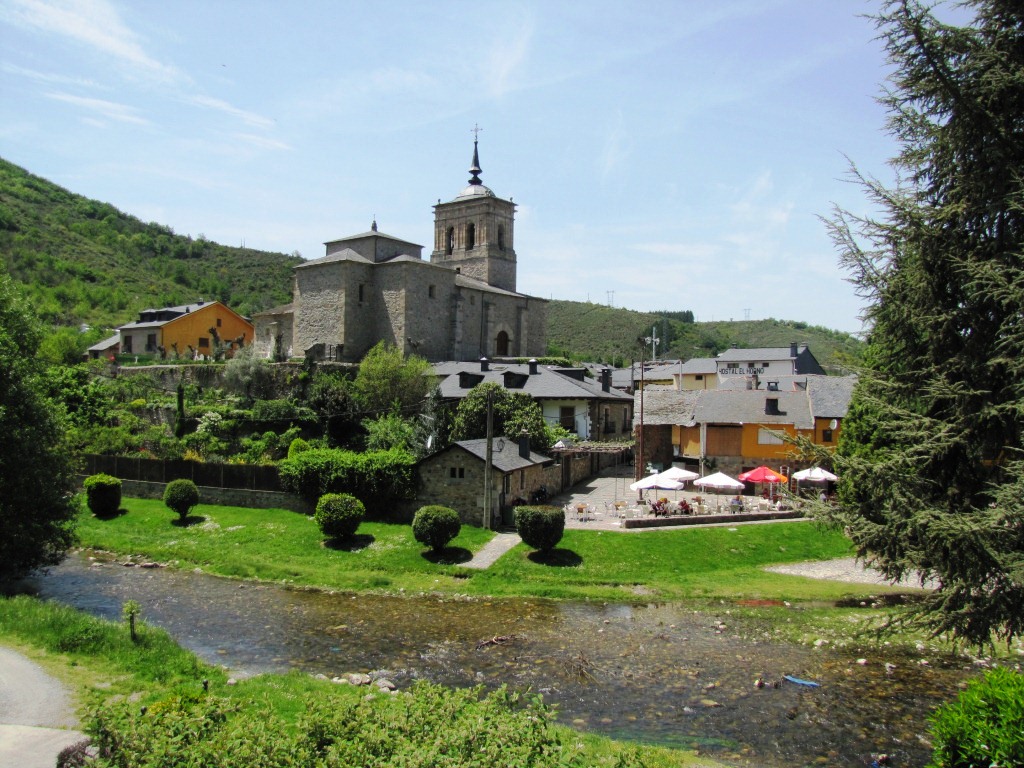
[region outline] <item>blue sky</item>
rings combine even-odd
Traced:
[[[0,156],[56,183],[182,233],[226,243],[318,257],[326,240],[366,231],[375,216],[381,231],[433,248],[432,204],[454,198],[468,181],[474,125],[479,124],[482,179],[498,196],[515,200],[519,290],[535,295],[646,310],[693,310],[698,320],[786,318],[856,333],[862,306],[844,275],[820,218],[837,206],[866,214],[865,194],[849,180],[849,161],[888,182],[895,145],[884,131],[885,113],[875,101],[888,72],[866,0],[743,0],[387,2],[220,0],[0,0]]]

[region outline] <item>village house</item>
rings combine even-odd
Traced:
[[[856,378],[852,376],[796,375],[779,375],[766,382],[755,374],[747,377],[729,377],[718,389],[698,390],[651,387],[635,394],[636,408],[641,415],[644,461],[659,466],[680,463],[703,474],[709,466],[733,476],[763,464],[777,469],[791,465],[791,447],[783,437],[804,436],[817,445],[834,447],[839,439],[842,421],[847,412]]]
[[[487,451],[487,439],[458,441],[420,461],[418,465],[419,486],[416,503],[423,505],[437,504],[456,509],[463,523],[480,526],[484,523],[485,493],[484,477]],[[552,458],[530,450],[528,434],[513,438],[501,436],[492,439],[491,483],[492,493],[492,522],[510,524],[512,520],[500,518],[503,510],[511,511],[512,505],[529,502],[535,493],[542,489],[553,492],[560,488],[562,469]]]
[[[716,389],[729,379],[756,377],[763,380],[772,380],[782,376],[799,375],[825,375],[825,371],[811,352],[808,345],[793,342],[788,347],[758,348],[730,348],[714,358],[692,358],[686,361],[648,361],[642,367],[638,364],[629,369],[634,391],[643,386],[671,386],[681,390],[705,390]]]
[[[460,401],[475,387],[484,383],[496,383],[510,391],[519,391],[529,395],[540,405],[545,421],[550,425],[561,426],[581,440],[606,441],[626,441],[632,439],[633,421],[633,396],[611,387],[611,370],[607,368],[601,370],[597,381],[587,376],[584,368],[570,368],[540,365],[535,359],[523,364],[483,359],[477,362],[443,362],[434,364],[441,398],[448,401]]]
[[[476,360],[483,356],[540,356],[546,352],[546,301],[517,292],[514,229],[515,204],[498,197],[480,181],[479,153],[475,142],[469,184],[451,201],[434,205],[434,243],[429,262],[422,259],[423,246],[379,232],[375,220],[367,232],[326,242],[326,255],[294,267],[292,302],[255,315],[257,349],[260,356],[280,360],[295,356],[357,363],[380,341],[429,360]]]
[[[254,328],[251,322],[220,302],[199,300],[191,304],[144,310],[139,313],[139,320],[117,327],[119,354],[137,354],[181,358],[213,357],[218,351],[247,345],[253,341]]]

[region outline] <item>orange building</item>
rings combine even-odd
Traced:
[[[220,302],[205,302],[201,299],[193,304],[145,310],[140,313],[138,320],[118,328],[120,354],[149,354],[161,357],[192,359],[214,357],[222,353],[230,356],[234,350],[252,343],[254,336],[254,328],[251,322]]]
[[[717,469],[734,476],[760,465],[793,470],[792,447],[787,438],[801,436],[820,446],[836,447],[856,379],[851,376],[806,375],[782,377],[766,383],[755,379],[731,382],[724,388],[709,390],[681,390],[657,387],[644,389],[643,434],[645,462],[663,466],[676,462],[698,467],[712,461]],[[641,413],[640,394],[636,392],[634,410]]]

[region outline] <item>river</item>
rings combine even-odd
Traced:
[[[867,653],[866,663],[858,663],[858,652],[782,643],[735,620],[724,603],[718,613],[699,612],[681,605],[649,603],[625,604],[354,595],[307,591],[222,579],[195,572],[127,567],[80,554],[26,583],[27,591],[117,621],[125,600],[139,601],[145,621],[163,628],[206,661],[227,667],[236,677],[295,669],[330,677],[347,672],[381,672],[401,687],[420,677],[451,686],[506,684],[543,693],[565,724],[613,737],[699,750],[727,762],[769,768],[820,765],[867,766],[873,753],[889,752],[898,768],[925,765],[930,752],[924,741],[927,714],[940,703],[950,700],[973,671],[964,659],[930,656],[925,665],[916,657]],[[787,674],[819,683],[819,687],[802,686],[782,679]]]

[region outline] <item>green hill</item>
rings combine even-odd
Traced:
[[[0,258],[13,279],[23,285],[42,319],[55,325],[76,326],[81,323],[108,327],[134,319],[142,308],[183,304],[200,298],[222,301],[244,315],[290,301],[291,268],[302,259],[282,254],[220,245],[201,238],[176,235],[169,227],[141,221],[109,205],[73,193],[0,159]]]
[[[551,354],[624,366],[641,356],[637,337],[650,336],[654,327],[661,342],[657,347],[658,358],[686,360],[695,357],[711,357],[728,348],[787,347],[792,342],[807,343],[817,359],[831,374],[840,372],[847,361],[856,360],[864,344],[853,335],[799,322],[770,319],[757,321],[729,321],[694,323],[690,312],[644,313],[592,303],[551,300],[548,309],[548,343]],[[644,356],[650,359],[649,345]]]
[[[140,220],[106,204],[73,193],[0,159],[0,257],[11,276],[24,287],[41,318],[53,325],[110,327],[134,319],[142,308],[188,303],[197,299],[218,300],[247,315],[291,300],[291,268],[302,261],[299,257],[216,244],[208,240],[177,235],[168,227]],[[856,357],[862,344],[851,335],[801,323],[778,320],[694,323],[690,312],[644,313],[597,304],[554,300],[548,306],[548,348],[553,355],[625,365],[640,356],[636,338],[650,334],[653,326],[662,340],[657,356],[664,358],[711,356],[729,347],[782,347],[793,341],[809,343],[814,354],[826,367],[836,371],[844,357]]]

